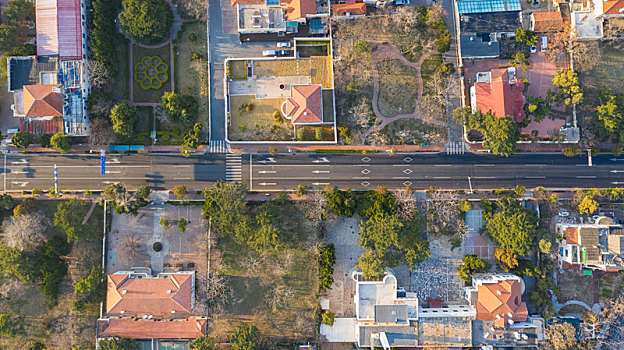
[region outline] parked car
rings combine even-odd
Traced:
[[[284,56],[292,55],[293,51],[294,50],[278,50],[276,56],[277,56],[279,57]]]
[[[563,217],[568,217],[570,215],[568,211],[564,210],[560,210],[558,214],[558,216]]]
[[[537,50],[536,46],[531,46],[530,49],[530,53],[532,53],[532,54],[537,52]]]
[[[405,5],[409,5],[411,2],[411,0],[395,0],[395,5],[398,6]]]
[[[289,48],[291,47],[291,43],[289,42],[278,42],[277,45],[278,48]]]
[[[546,52],[547,48],[547,46],[548,40],[546,36],[542,36],[541,39],[541,52]]]
[[[276,56],[278,52],[275,50],[265,50],[262,52],[263,56]]]

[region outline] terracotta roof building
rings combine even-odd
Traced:
[[[24,116],[28,118],[35,118],[50,119],[63,116],[63,101],[62,86],[59,84],[52,84],[48,85],[23,85],[23,106]]]
[[[515,77],[515,68],[510,68],[506,69],[497,69],[490,72],[481,72],[477,74],[474,85],[470,88],[471,104],[473,113],[478,110],[484,113],[490,112],[497,117],[511,116],[515,122],[521,123],[526,117],[524,109],[524,102],[525,100],[523,95],[524,83]]]
[[[316,0],[282,0],[281,3],[285,8],[287,20],[290,21],[297,20],[301,18],[305,18],[309,15],[313,15],[316,14]]]
[[[35,4],[36,8],[36,27],[37,55],[58,55],[62,60],[67,59],[80,59],[82,56],[82,50],[81,5],[81,0],[37,0]]]
[[[607,1],[603,2],[603,14],[608,15],[624,15],[624,0],[610,0],[612,1]]]
[[[98,336],[102,338],[114,336],[135,339],[194,339],[206,335],[206,319],[198,318],[191,318],[180,320],[156,320],[125,318],[109,318],[98,320]]]
[[[561,12],[557,11],[549,11],[547,12],[532,12],[530,16],[530,29],[536,32],[547,32],[560,31],[564,29],[564,24]]]
[[[321,85],[295,85],[291,87],[291,97],[287,98],[282,105],[282,114],[294,124],[319,124],[323,122],[322,92]]]
[[[184,318],[189,316],[192,308],[194,292],[194,274],[190,272],[182,273],[162,274],[155,278],[142,278],[130,273],[119,273],[108,275],[108,281],[106,307],[106,311],[109,316],[128,316],[141,317],[145,315],[152,315],[159,318]]]
[[[366,15],[366,4],[362,2],[361,3],[339,4],[332,4],[332,12],[333,16],[357,16]]]
[[[508,274],[476,276],[473,279],[472,291],[476,291],[476,298],[469,299],[476,309],[476,320],[485,321],[493,321],[495,326],[500,327],[505,327],[508,325],[512,325],[516,322],[523,322],[527,320],[528,314],[526,303],[522,301],[523,286],[520,278],[514,275]]]

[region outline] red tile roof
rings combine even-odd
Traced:
[[[82,46],[81,9],[80,0],[38,0],[35,2],[36,10],[36,27],[37,55],[59,55],[61,59],[80,59],[82,56]]]
[[[510,83],[506,69],[491,70],[492,78],[490,83],[482,82],[475,84],[476,108],[484,113],[491,111],[493,115],[498,117],[511,116],[515,122],[522,122],[526,116],[524,109],[524,97],[523,95],[524,83],[518,79],[514,79]]]
[[[231,6],[234,7],[238,5],[239,4],[266,4],[266,0],[231,0]]]
[[[526,321],[528,314],[526,303],[521,300],[521,284],[518,280],[512,279],[499,281],[495,283],[484,283],[478,286],[477,299],[475,303],[475,307],[477,314],[475,319],[485,321],[495,321],[495,324],[503,326],[507,323],[508,319],[518,322]]]
[[[108,319],[102,319],[98,320],[98,337],[102,338],[114,336],[135,339],[194,339],[206,335],[206,319],[191,318],[183,320],[150,320],[127,318],[110,318]]]
[[[609,15],[622,15],[624,11],[624,0],[613,0],[609,1],[605,1],[603,4],[603,13]]]
[[[352,15],[366,15],[366,7],[365,3],[354,3],[350,4],[332,4],[333,16],[343,16],[347,13],[350,13]]]
[[[63,97],[60,84],[53,84],[49,85],[23,85],[23,109],[25,117],[36,117],[40,118],[45,117],[63,117]]]
[[[566,243],[569,244],[577,244],[579,243],[578,236],[578,227],[567,227],[565,231],[565,235]]]
[[[171,274],[166,278],[132,278],[127,274],[116,274],[108,275],[107,307],[106,312],[110,315],[136,316],[151,315],[157,318],[181,318],[188,317],[191,312],[192,297],[193,273]]]
[[[286,14],[286,19],[289,21],[296,20],[302,18],[304,18],[308,15],[312,15],[316,14],[316,0],[281,0],[282,7],[284,6]]]
[[[291,97],[286,100],[286,114],[293,124],[304,123],[322,123],[322,100],[321,85],[297,85],[291,87]]]
[[[549,11],[547,12],[533,12],[532,14],[534,22],[533,23],[533,30],[537,32],[541,32],[560,31],[563,29],[563,19],[560,12],[556,11]]]

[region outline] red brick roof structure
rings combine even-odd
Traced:
[[[563,19],[560,11],[549,11],[547,12],[533,12],[532,14],[534,22],[533,25],[533,30],[537,32],[546,32],[559,31],[563,30],[564,26]]]
[[[506,69],[491,70],[492,77],[490,82],[479,82],[475,84],[476,108],[483,113],[491,111],[494,116],[498,117],[511,116],[515,122],[521,123],[526,117],[524,109],[524,97],[523,95],[524,83],[518,79],[515,78],[511,80],[508,79],[508,73]]]
[[[288,21],[296,20],[302,18],[306,18],[307,15],[312,15],[316,14],[316,0],[281,0],[281,4],[285,7],[286,16]]]
[[[102,338],[115,336],[119,337],[135,339],[194,339],[206,335],[206,319],[192,318],[181,320],[155,320],[127,318],[108,318],[98,320],[98,337]]]
[[[63,97],[60,84],[52,84],[50,85],[23,85],[23,109],[25,117],[39,118],[52,117],[63,117]]]
[[[286,116],[294,124],[315,124],[322,123],[322,100],[321,85],[297,85],[291,87],[291,97],[286,99],[285,103],[286,107]]]
[[[494,321],[495,325],[502,327],[509,323],[510,319],[515,322],[521,322],[526,321],[528,315],[527,306],[522,300],[521,282],[516,279],[505,279],[497,282],[483,283],[478,285],[477,294],[477,298],[475,302],[476,316],[476,320],[489,321]]]
[[[366,15],[366,4],[362,2],[361,3],[339,4],[332,4],[332,11],[334,16],[343,16],[347,14],[345,13],[349,13],[352,15]]]
[[[128,274],[114,274],[108,275],[108,282],[106,306],[106,311],[109,316],[130,316],[141,317],[147,315],[151,315],[156,318],[185,318],[190,316],[192,306],[193,290],[193,273],[183,273],[169,274],[162,278],[137,278]]]
[[[609,1],[605,1],[603,4],[603,14],[610,15],[623,15],[624,13],[624,0],[613,0]]]

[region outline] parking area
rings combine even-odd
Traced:
[[[231,6],[231,0],[221,0],[222,15],[222,19],[223,33],[226,34],[236,34],[238,29],[238,24],[237,11],[236,7]]]
[[[555,63],[547,62],[543,53],[539,51],[538,52],[530,55],[529,60],[530,64],[527,70],[526,77],[530,83],[527,93],[528,95],[546,98],[548,89],[555,90],[552,80],[558,68]],[[561,62],[560,65],[564,66]]]
[[[111,273],[128,270],[133,267],[150,267],[153,274],[157,274],[168,268],[179,270],[195,270],[199,272],[206,272],[205,243],[206,230],[200,206],[182,206],[160,205],[141,208],[137,216],[112,214],[111,230],[107,238],[107,272]],[[185,232],[181,232],[178,224],[182,218],[188,222]],[[165,229],[160,223],[161,219],[169,221],[169,227]]]

